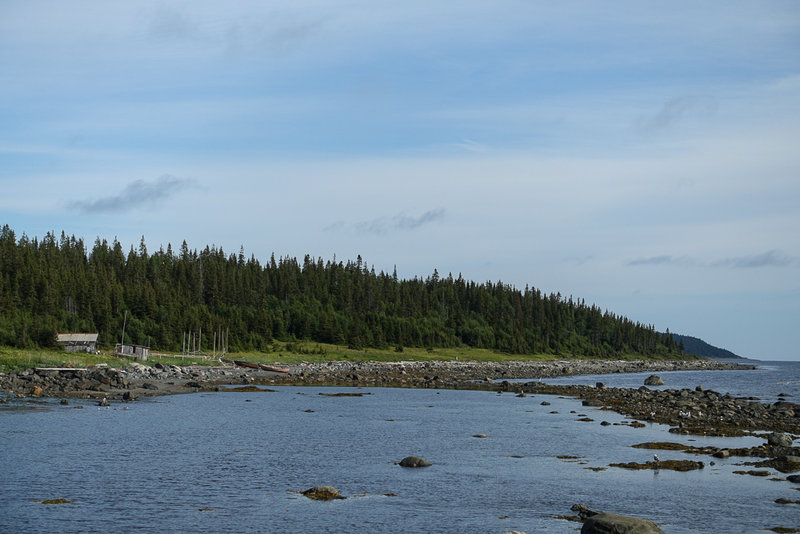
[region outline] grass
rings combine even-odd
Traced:
[[[274,342],[267,351],[228,353],[226,358],[259,363],[277,363],[290,364],[304,362],[318,363],[337,360],[354,361],[475,361],[480,362],[535,361],[581,359],[581,355],[519,354],[509,354],[490,350],[465,347],[459,348],[401,348],[391,347],[384,349],[352,349],[344,346],[306,341]],[[19,349],[0,346],[0,372],[37,367],[84,367],[101,364],[117,367],[129,366],[131,360],[118,358],[108,353],[99,354],[71,353],[56,349]],[[187,358],[159,354],[153,355],[144,363],[151,365],[157,363],[182,366],[189,365],[215,365],[217,359]],[[641,359],[637,354],[626,354],[619,358],[628,360]]]
[[[258,363],[272,363],[276,362],[288,364],[303,362],[315,363],[338,360],[355,361],[465,361],[498,362],[517,360],[549,360],[557,358],[551,355],[526,355],[501,353],[490,350],[465,347],[461,348],[418,348],[404,347],[401,351],[393,347],[382,349],[371,348],[361,349],[353,349],[343,346],[330,344],[299,341],[301,342],[275,342],[268,351],[238,353],[230,357]]]
[[[104,363],[110,366],[120,367],[120,359],[110,355],[97,355],[82,353],[70,353],[62,350],[48,349],[19,349],[0,346],[0,371],[7,372],[7,371],[38,367],[85,367]]]

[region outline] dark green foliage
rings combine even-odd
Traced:
[[[324,261],[305,256],[301,264],[296,258],[272,258],[264,265],[242,253],[226,255],[221,249],[190,250],[184,241],[177,256],[170,247],[150,253],[143,241],[125,255],[119,243],[97,239],[89,251],[81,240],[61,234],[59,241],[49,232],[41,241],[17,236],[7,225],[0,231],[0,344],[22,347],[54,345],[56,332],[100,332],[100,342],[110,345],[120,340],[124,315],[127,310],[126,342],[149,344],[156,350],[180,350],[184,331],[204,331],[204,346],[209,348],[211,332],[220,328],[227,332],[231,350],[269,350],[273,341],[311,340],[359,348],[468,346],[521,354],[545,353],[599,358],[634,353],[645,355],[680,353],[672,336],[558,294],[547,295],[527,287],[522,291],[499,282],[478,284],[450,275],[442,278],[437,271],[425,279],[398,280],[396,273],[374,272],[358,257],[357,262]]]
[[[690,336],[676,334],[672,334],[673,339],[678,343],[678,347],[686,353],[706,358],[723,359],[743,359],[743,358],[727,350],[709,344],[698,338]]]

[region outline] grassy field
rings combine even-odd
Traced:
[[[507,361],[539,361],[559,359],[580,359],[581,355],[526,355],[501,353],[486,349],[466,348],[436,348],[370,349],[356,350],[341,346],[319,343],[298,341],[294,342],[275,342],[267,352],[229,353],[225,358],[260,363],[277,363],[322,362],[339,360],[354,361],[454,361],[502,362]],[[123,367],[129,365],[131,360],[121,359],[106,353],[100,354],[70,353],[60,350],[0,348],[0,372],[38,367],[85,367],[100,364],[106,364],[113,367]],[[144,364],[161,363],[175,365],[213,365],[219,362],[211,357],[184,358],[177,356],[153,355]],[[640,359],[639,355],[629,354],[618,359]]]

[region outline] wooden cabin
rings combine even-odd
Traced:
[[[57,342],[68,352],[79,352],[94,353],[97,349],[97,343],[98,333],[57,333]]]

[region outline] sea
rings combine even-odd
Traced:
[[[745,458],[714,459],[672,451],[657,451],[663,459],[700,459],[706,464],[703,470],[684,472],[621,469],[609,463],[651,460],[654,451],[630,447],[648,441],[670,441],[699,446],[740,447],[762,444],[761,437],[708,437],[671,434],[666,426],[650,423],[641,428],[612,424],[627,421],[621,415],[565,397],[435,389],[272,387],[271,391],[198,393],[153,398],[101,407],[88,400],[61,405],[58,400],[8,399],[0,408],[0,533],[51,533],[152,532],[501,533],[506,531],[576,533],[582,524],[566,519],[575,503],[591,509],[649,518],[667,533],[760,533],[776,527],[800,529],[800,504],[776,504],[778,498],[800,501],[800,488],[774,469],[767,478],[735,473],[754,469]],[[800,362],[761,362],[756,370],[659,373],[667,388],[702,387],[731,395],[800,402]],[[544,382],[639,387],[646,373],[564,377]],[[321,502],[302,496],[302,490],[321,485],[335,486],[346,499]],[[431,467],[411,469],[397,465],[409,454],[431,461]],[[361,396],[330,396],[325,393],[357,393]]]

